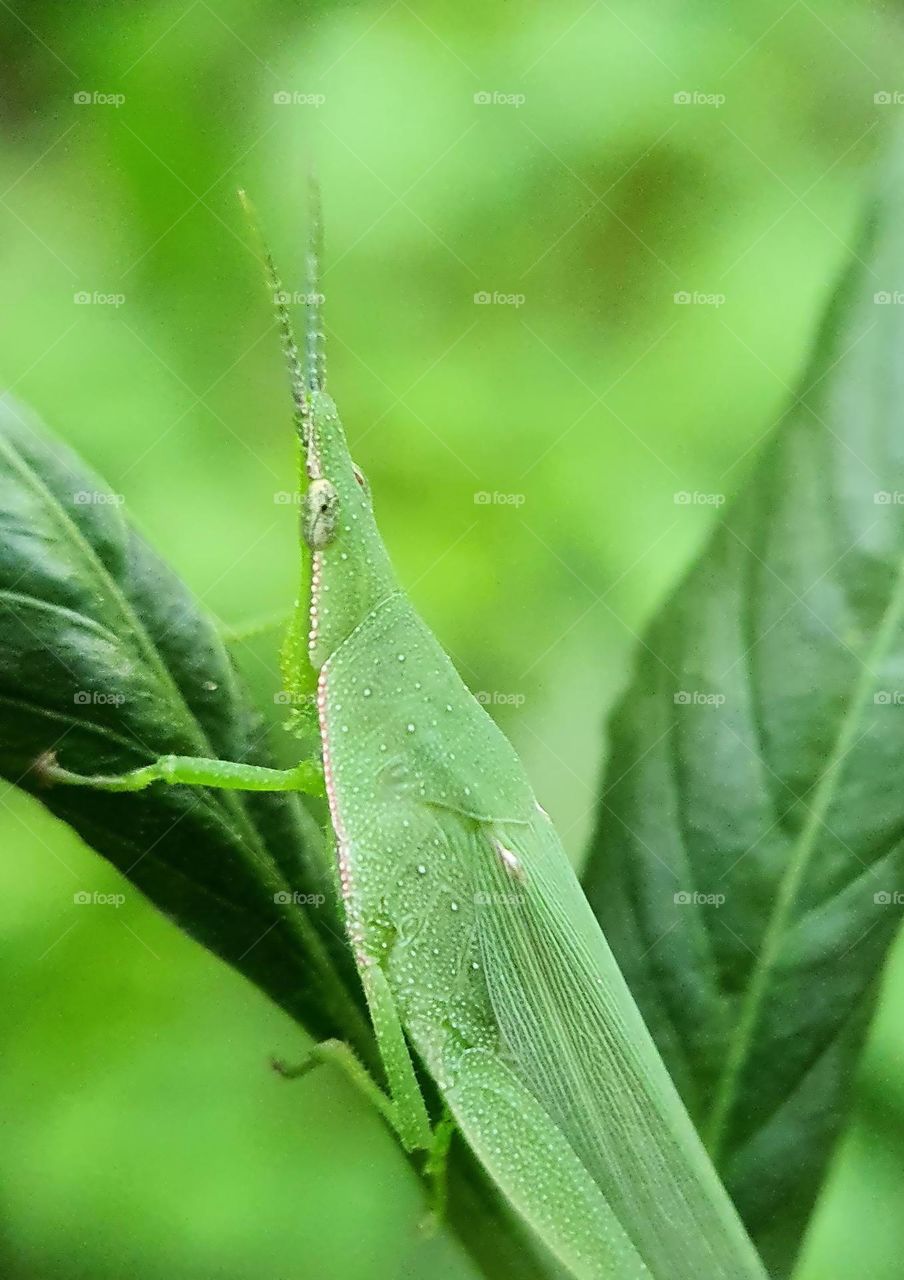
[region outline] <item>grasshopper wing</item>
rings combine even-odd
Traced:
[[[325,665],[321,683],[325,763],[351,933],[363,974],[380,967],[401,1023],[446,1098],[466,1139],[511,1201],[579,1280],[763,1280],[762,1269],[665,1070],[548,819],[540,809],[513,748],[463,684],[437,641],[403,598],[396,593],[375,607]]]
[[[677,1280],[740,1280],[765,1274],[667,1074],[549,820],[539,814],[531,826],[483,827],[484,855],[476,859],[477,929],[483,968],[505,1058],[513,1072],[561,1132],[604,1197],[653,1276]]]

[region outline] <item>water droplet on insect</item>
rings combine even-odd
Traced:
[[[210,680],[206,680],[208,681],[204,681],[202,686],[206,691],[211,692],[216,691],[219,687],[217,682]]]
[[[372,695],[372,691],[370,687],[365,687],[362,694],[366,697],[370,697]]]
[[[451,909],[453,912],[457,912],[459,908],[458,903],[453,901],[451,904]]]
[[[407,732],[411,733],[415,732],[415,725],[412,723],[408,723],[407,728]]]
[[[405,655],[401,653],[400,652],[397,656],[399,662],[404,662],[405,660]]]
[[[426,866],[422,864],[417,867],[418,874],[425,875],[427,870]]]
[[[452,705],[447,703],[445,708],[447,712],[451,712],[453,710]]]

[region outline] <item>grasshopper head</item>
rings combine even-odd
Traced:
[[[302,439],[309,482],[303,498],[301,532],[312,554],[310,658],[317,669],[377,604],[396,588],[393,572],[373,515],[370,491],[363,474],[352,460],[335,404],[325,390],[318,388],[309,389],[304,408]]]
[[[296,426],[308,478],[303,495],[301,534],[312,554],[310,616],[308,654],[312,666],[318,670],[378,602],[395,589],[395,577],[372,514],[369,489],[362,472],[352,461],[335,404],[326,391],[326,366],[320,285],[322,227],[319,192],[312,179],[310,199],[310,233],[306,256],[307,272],[303,345],[299,350],[279,276],[268,248],[260,239],[266,277],[272,296],[292,384]],[[300,659],[301,631],[295,620],[285,650],[289,667]],[[257,223],[247,196],[239,194],[253,224]]]

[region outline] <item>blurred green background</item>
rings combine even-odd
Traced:
[[[278,498],[295,484],[286,377],[236,187],[252,193],[291,291],[301,280],[306,169],[316,162],[326,197],[329,376],[402,579],[475,690],[482,690],[525,757],[538,792],[579,859],[605,748],[603,716],[627,677],[636,633],[703,540],[715,506],[675,503],[675,493],[732,494],[792,390],[825,300],[852,243],[881,138],[903,106],[876,104],[874,94],[900,89],[897,10],[869,3],[606,3],[289,3],[285,0],[70,5],[59,0],[0,0],[0,383],[31,403],[124,497],[133,518],[215,613],[231,624],[285,608],[296,591],[295,509]],[[327,1070],[291,1088],[267,1072],[267,1055],[302,1051],[300,1034],[257,993],[182,936],[28,798],[4,789],[0,811],[0,1116],[0,1274],[13,1280],[391,1278],[473,1274],[451,1243],[420,1239],[418,1191],[381,1126]],[[809,1242],[803,1278],[901,1275],[904,1099],[904,957],[898,957],[861,1081],[858,1109]],[[271,634],[239,647],[241,665],[278,724],[276,639]],[[125,905],[72,913],[78,889],[125,893]]]

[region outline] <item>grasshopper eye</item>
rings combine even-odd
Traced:
[[[369,484],[362,470],[357,464],[352,463],[353,471],[356,480],[368,498],[370,498],[370,489]]]
[[[336,488],[329,480],[317,479],[311,483],[304,496],[301,523],[303,537],[312,550],[321,550],[332,542],[337,529],[339,509],[339,498]]]

